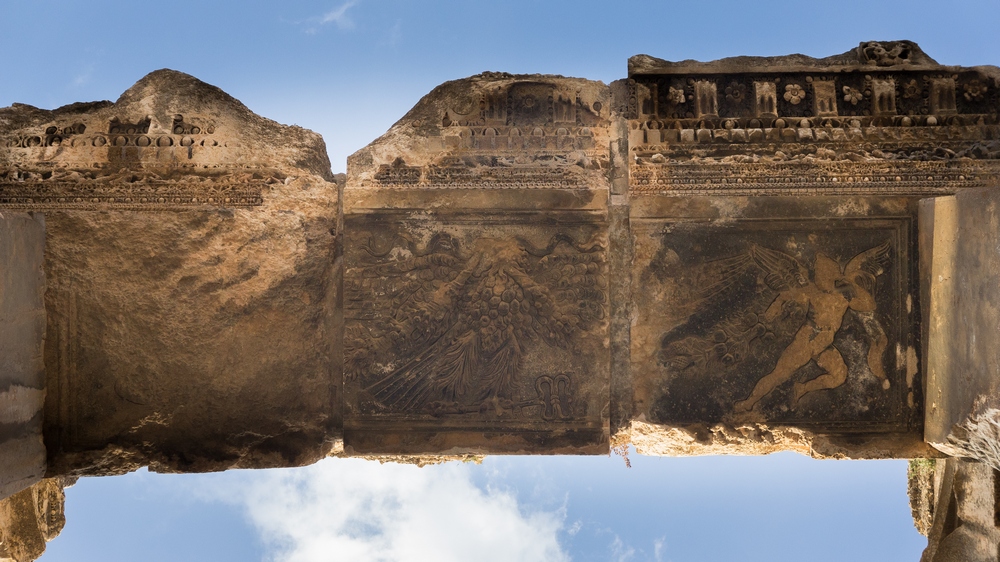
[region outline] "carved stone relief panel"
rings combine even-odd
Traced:
[[[607,235],[600,216],[450,216],[417,221],[405,214],[381,213],[349,218],[345,252],[345,451],[351,453],[423,454],[452,452],[607,453],[609,377]]]
[[[659,217],[633,216],[632,227],[636,242],[633,284],[643,289],[635,293],[637,316],[632,332],[632,367],[635,380],[635,417],[643,423],[696,434],[750,428],[794,428],[795,443],[769,443],[774,449],[797,448],[819,454],[866,456],[898,455],[919,440],[922,396],[916,374],[915,292],[911,290],[913,221],[905,202],[896,202],[870,214],[857,211],[879,205],[861,201],[792,202],[786,199],[756,204],[741,200],[717,200]],[[899,440],[900,450],[811,443],[818,436],[871,435],[876,434],[911,434]],[[713,438],[678,449],[675,453],[712,452]],[[766,438],[746,438],[747,451],[760,447]],[[722,217],[702,212],[714,205],[731,213]]]
[[[610,362],[606,208],[609,196],[610,92],[602,83],[553,76],[488,73],[439,85],[387,133],[349,158],[345,195],[345,454],[555,453],[599,453],[608,451]]]
[[[64,487],[75,482],[76,478],[46,478],[0,501],[0,560],[25,562],[39,559],[45,550],[47,542],[56,538],[65,526],[65,498]]]

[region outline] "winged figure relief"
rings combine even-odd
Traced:
[[[835,260],[821,253],[816,254],[812,276],[806,266],[790,255],[752,243],[746,252],[711,263],[712,281],[703,283],[697,293],[698,298],[707,300],[724,298],[746,273],[755,273],[774,296],[763,312],[744,311],[721,321],[714,327],[710,338],[688,338],[667,344],[661,352],[661,361],[675,369],[683,369],[688,363],[701,362],[700,368],[725,367],[736,364],[755,350],[752,344],[774,337],[771,328],[781,323],[795,333],[789,344],[782,349],[770,372],[759,379],[748,397],[737,402],[733,409],[737,413],[750,411],[779,386],[791,380],[798,370],[812,361],[822,370],[821,374],[805,382],[796,382],[792,390],[792,407],[806,394],[843,385],[848,378],[848,368],[842,355],[834,345],[834,339],[849,310],[856,313],[869,341],[867,363],[872,374],[881,379],[883,389],[888,389],[890,384],[883,367],[882,359],[888,340],[875,315],[876,278],[883,274],[890,259],[890,243],[886,242],[856,255],[843,267]]]
[[[438,232],[424,248],[400,236],[381,249],[370,243],[365,250],[373,264],[360,267],[348,298],[378,302],[365,318],[348,329],[347,376],[362,378],[365,390],[384,409],[397,412],[463,413],[490,410],[501,413],[515,407],[537,405],[546,412],[562,412],[566,404],[541,404],[538,400],[519,396],[520,380],[526,349],[538,344],[569,349],[573,336],[605,320],[604,246],[596,242],[580,244],[566,234],[555,235],[543,248],[521,238],[479,238],[465,251],[454,236]],[[570,378],[563,374],[522,386],[564,403]],[[558,380],[559,393],[551,391]]]

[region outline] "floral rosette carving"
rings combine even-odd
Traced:
[[[733,82],[725,88],[725,95],[727,100],[735,104],[742,104],[746,99],[746,85],[737,82]]]
[[[805,90],[800,84],[789,84],[785,86],[785,91],[783,97],[786,101],[794,105],[801,103],[805,98],[806,94]]]
[[[678,105],[685,103],[686,99],[683,89],[669,87],[667,97],[669,102]]]
[[[988,90],[988,86],[977,79],[975,79],[964,85],[964,90],[963,95],[966,100],[972,102],[979,102],[983,100]]]
[[[857,105],[859,101],[863,100],[863,93],[855,88],[844,86],[842,90],[844,94],[844,101],[853,105]]]

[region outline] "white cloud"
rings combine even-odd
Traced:
[[[334,560],[441,562],[475,559],[479,561],[557,561],[570,559],[556,540],[565,520],[564,510],[525,512],[511,493],[476,487],[470,477],[470,467],[457,464],[425,467],[376,463],[357,459],[328,459],[310,467],[269,471],[251,476],[251,483],[240,496],[227,499],[241,504],[276,562],[327,562]]]
[[[394,46],[399,43],[399,42],[402,37],[402,24],[401,20],[397,20],[391,28],[386,32],[384,41],[382,43],[383,45]]]
[[[341,29],[347,29],[353,27],[354,23],[347,14],[348,10],[357,4],[357,0],[349,0],[340,6],[326,13],[319,19],[319,24],[324,25],[330,23],[335,23]]]
[[[666,545],[666,539],[664,536],[654,540],[654,554],[656,562],[663,562],[662,556]]]
[[[73,86],[78,87],[85,85],[90,82],[93,76],[95,68],[94,63],[87,63],[77,72],[73,80]]]
[[[617,562],[626,562],[633,559],[636,553],[635,549],[623,542],[619,536],[617,534],[609,547],[611,551],[613,559]]]

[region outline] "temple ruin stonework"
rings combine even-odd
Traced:
[[[914,519],[931,540],[924,560],[997,560],[1000,531],[1000,346],[996,345],[1000,300],[1000,68],[940,66],[911,41],[869,42],[836,57],[739,57],[711,62],[670,62],[642,55],[629,59],[627,78],[609,84],[562,76],[488,73],[439,85],[378,139],[348,158],[346,175],[335,175],[318,134],[258,117],[226,93],[182,73],[163,69],[146,76],[114,102],[78,103],[50,111],[19,104],[0,109],[0,346],[4,353],[0,395],[0,510],[9,559],[32,560],[61,527],[61,487],[77,476],[122,474],[144,466],[163,473],[306,465],[326,456],[439,457],[491,454],[601,454],[633,444],[639,453],[655,455],[762,454],[788,449],[821,458],[910,458]]]

